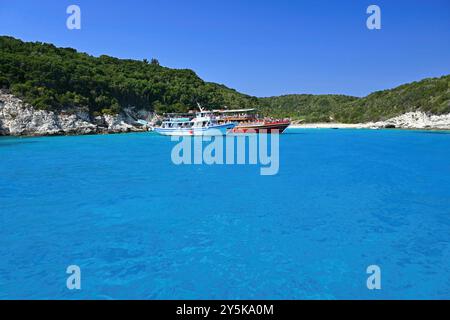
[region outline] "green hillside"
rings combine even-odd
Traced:
[[[336,120],[343,122],[364,122],[376,120],[384,120],[407,112],[416,111],[421,111],[433,114],[439,114],[450,113],[450,75],[437,78],[431,78],[403,85],[393,89],[375,92],[361,99],[358,99],[341,107],[336,114]]]
[[[8,89],[39,109],[54,110],[77,108],[86,108],[92,113],[116,113],[127,107],[134,107],[162,112],[173,111],[183,112],[195,107],[197,102],[212,108],[220,108],[225,105],[230,107],[256,107],[257,99],[237,92],[224,86],[203,81],[192,70],[176,70],[163,67],[155,60],[147,61],[125,60],[106,56],[94,57],[69,48],[58,48],[51,44],[23,42],[14,38],[2,36],[0,40],[0,86]]]
[[[432,78],[403,85],[393,89],[375,92],[363,98],[358,98],[339,95],[290,95],[260,99],[260,108],[264,114],[280,117],[290,117],[294,119],[302,119],[308,122],[334,121],[348,123],[352,123],[384,120],[411,111],[421,111],[434,114],[450,113],[450,75],[437,78]]]
[[[209,108],[258,108],[261,114],[274,117],[302,119],[307,122],[328,121],[349,122],[361,122],[381,120],[407,112],[418,110],[435,114],[450,113],[450,75],[428,79],[400,86],[393,89],[375,92],[364,98],[359,98],[341,95],[287,95],[278,97],[258,98],[243,94],[222,85],[203,81],[191,70],[186,69],[180,70],[163,67],[154,59],[141,61],[120,59],[107,56],[94,57],[70,48],[58,48],[51,44],[23,42],[12,37],[0,36],[0,87],[9,89],[15,94],[39,109],[52,110],[84,109],[92,114],[106,113],[115,114],[128,107],[133,107],[161,112],[183,112],[196,107],[197,102]]]
[[[352,123],[384,120],[411,111],[421,111],[434,114],[450,113],[450,75],[437,78],[432,78],[403,85],[393,89],[375,92],[363,98],[359,98],[339,95],[287,95],[278,97],[260,98],[260,108],[262,113],[279,117],[290,117],[294,119],[302,119],[308,122],[323,122],[334,121],[348,123]]]
[[[349,103],[357,100],[359,98],[341,95],[320,95],[300,94],[298,95],[287,95],[276,97],[260,98],[260,106],[259,108],[262,114],[279,118],[289,117],[296,120],[301,119],[307,122],[327,122],[333,120],[336,114],[341,107]]]

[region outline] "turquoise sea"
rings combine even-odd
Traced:
[[[445,132],[292,129],[280,137],[280,169],[276,176],[261,176],[258,165],[173,165],[170,156],[174,141],[151,133],[111,135],[28,138],[0,137],[0,299],[323,299],[450,299],[450,134]],[[81,290],[68,290],[66,269],[70,264],[81,267]],[[368,290],[366,267],[376,264],[381,268],[381,290]]]

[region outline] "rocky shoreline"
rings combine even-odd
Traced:
[[[0,136],[34,136],[67,135],[107,134],[133,132],[143,132],[148,131],[148,126],[138,123],[136,119],[145,119],[150,125],[158,121],[158,116],[150,111],[127,109],[119,115],[103,115],[94,117],[87,112],[66,110],[56,113],[52,111],[38,110],[5,90],[0,90]],[[296,124],[291,125],[292,128],[321,128],[344,129],[380,129],[387,128],[433,130],[450,130],[450,114],[440,115],[429,115],[422,112],[410,112],[384,121],[354,124],[332,123],[318,123]]]
[[[0,91],[0,135],[13,136],[37,136],[62,135],[112,134],[113,133],[140,132],[147,131],[148,127],[137,122],[136,119],[145,119],[150,123],[155,120],[155,114],[144,110],[137,110],[127,109],[123,113],[116,115],[104,115],[93,117],[88,112],[67,110],[56,113],[52,111],[38,110],[6,91]]]
[[[337,129],[392,129],[406,129],[429,130],[450,130],[450,114],[438,115],[431,115],[421,112],[411,112],[383,121],[353,124],[337,123],[316,123],[294,124],[290,127],[295,128],[305,128],[318,129],[322,128]]]

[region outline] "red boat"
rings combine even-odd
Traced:
[[[231,130],[231,132],[236,133],[245,133],[249,132],[256,133],[278,133],[280,134],[284,132],[286,128],[290,125],[290,120],[276,120],[274,121],[265,121],[254,123],[244,124],[240,124]]]
[[[283,119],[259,118],[254,109],[239,109],[237,110],[216,110],[213,112],[217,115],[218,123],[223,123],[234,122],[238,124],[229,132],[236,133],[262,133],[279,134],[283,133],[290,124],[291,123],[289,119]]]

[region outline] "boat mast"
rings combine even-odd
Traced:
[[[198,101],[197,104],[197,105],[201,113],[202,112],[204,111],[202,107]]]

